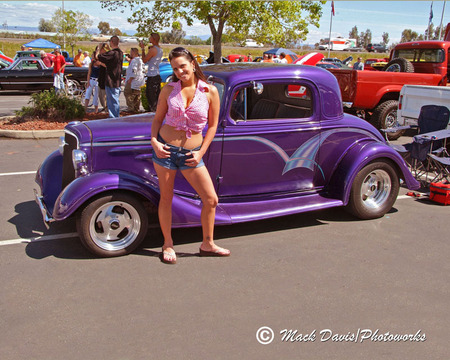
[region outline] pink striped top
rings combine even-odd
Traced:
[[[186,137],[191,138],[193,132],[201,132],[207,124],[209,108],[209,102],[204,90],[208,88],[208,84],[200,79],[199,78],[192,102],[185,108],[181,91],[181,81],[173,82],[169,84],[173,89],[168,98],[168,111],[165,118],[165,123],[173,127],[177,130],[182,130],[186,132]]]

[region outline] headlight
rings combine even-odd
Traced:
[[[59,144],[58,149],[60,154],[63,155],[64,151],[64,147],[67,143],[65,141],[65,137],[63,136],[61,137],[59,137]]]
[[[86,175],[88,174],[87,165],[87,155],[84,151],[76,149],[77,150],[73,150],[72,155],[72,157],[73,165],[77,176],[79,174],[82,175]]]

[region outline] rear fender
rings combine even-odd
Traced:
[[[159,193],[155,184],[148,180],[136,177],[128,173],[116,171],[110,171],[108,172],[100,172],[77,178],[65,187],[57,199],[53,211],[53,218],[58,221],[66,219],[70,216],[87,201],[98,194],[113,190],[123,190],[136,193],[147,199],[154,204],[157,204],[159,200]]]
[[[331,196],[342,200],[345,206],[348,203],[352,186],[354,179],[360,170],[368,164],[375,161],[389,161],[394,165],[398,175],[404,180],[408,189],[414,190],[420,187],[419,182],[414,178],[404,160],[396,151],[387,145],[379,142],[368,142],[363,144],[358,144],[351,148],[344,156],[339,163],[331,179],[329,192]]]

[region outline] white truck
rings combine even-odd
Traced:
[[[413,85],[404,85],[400,91],[398,108],[397,113],[398,126],[413,125],[417,125],[421,107],[425,105],[440,105],[447,106],[450,110],[450,86],[435,86]]]

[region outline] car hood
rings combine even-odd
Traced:
[[[154,113],[146,113],[144,114],[132,115],[118,118],[97,120],[86,121],[82,123],[84,127],[88,129],[90,134],[90,141],[93,143],[122,142],[139,141],[150,141],[151,127],[154,116]],[[82,139],[81,142],[85,143],[88,139]]]

